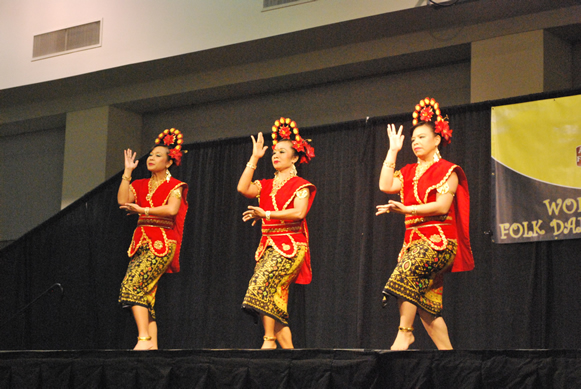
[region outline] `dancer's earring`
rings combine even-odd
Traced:
[[[436,152],[434,154],[433,158],[434,162],[438,162],[441,158],[441,155],[438,148],[436,148]]]
[[[297,171],[296,167],[294,163],[292,163],[291,171],[290,172],[291,176],[295,176],[297,175]]]
[[[166,168],[166,182],[168,182],[169,184],[170,179],[172,176],[170,172],[169,173],[169,169]]]

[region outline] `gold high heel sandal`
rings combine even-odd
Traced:
[[[413,332],[414,328],[415,327],[402,327],[400,326],[398,327],[399,331],[406,332]]]

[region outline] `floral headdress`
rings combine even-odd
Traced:
[[[444,140],[446,144],[450,144],[453,130],[449,126],[447,119],[447,115],[444,119],[441,115],[441,112],[439,108],[439,104],[432,98],[427,97],[422,100],[415,106],[415,110],[412,115],[413,117],[413,125],[416,125],[420,121],[428,122],[432,121],[432,116],[436,115],[434,123],[435,125],[435,133],[439,134]]]
[[[309,163],[311,159],[315,157],[314,148],[310,145],[309,140],[302,138],[299,134],[299,130],[295,122],[288,118],[281,117],[280,119],[276,120],[272,128],[273,148],[274,149],[279,140],[276,138],[280,137],[281,141],[287,139],[292,141],[292,146],[300,155],[299,163]],[[290,139],[294,134],[294,140]]]
[[[183,134],[178,130],[174,128],[169,129],[165,129],[162,133],[161,132],[155,141],[156,146],[157,145],[161,144],[170,148],[169,155],[174,161],[178,167],[181,163],[182,153],[181,149],[183,142]]]

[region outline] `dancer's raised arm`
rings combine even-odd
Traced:
[[[401,184],[400,180],[394,180],[395,165],[398,152],[401,150],[405,136],[401,134],[404,126],[400,126],[399,130],[396,132],[394,124],[388,124],[387,129],[387,133],[389,140],[389,148],[384,162],[382,168],[379,181],[379,187],[382,192],[391,194],[400,192]]]
[[[251,136],[253,143],[253,153],[240,178],[237,189],[241,194],[248,198],[254,198],[258,196],[261,190],[255,185],[254,186],[252,180],[254,172],[257,167],[258,160],[263,157],[268,147],[269,146],[264,146],[264,140],[262,132],[258,132],[257,139]]]

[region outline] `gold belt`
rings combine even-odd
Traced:
[[[292,223],[285,223],[269,224],[265,226],[262,226],[262,232],[263,236],[281,236],[286,235],[290,233],[299,233],[303,232],[302,222],[294,222]]]
[[[449,226],[453,224],[447,223],[436,223],[438,224],[432,223],[434,224],[427,224],[415,226],[411,226],[406,228],[406,230],[414,230],[425,227],[435,227],[447,225]]]
[[[172,229],[174,225],[174,220],[171,218],[156,217],[146,216],[141,216],[138,220],[138,227],[154,227],[166,229]]]

